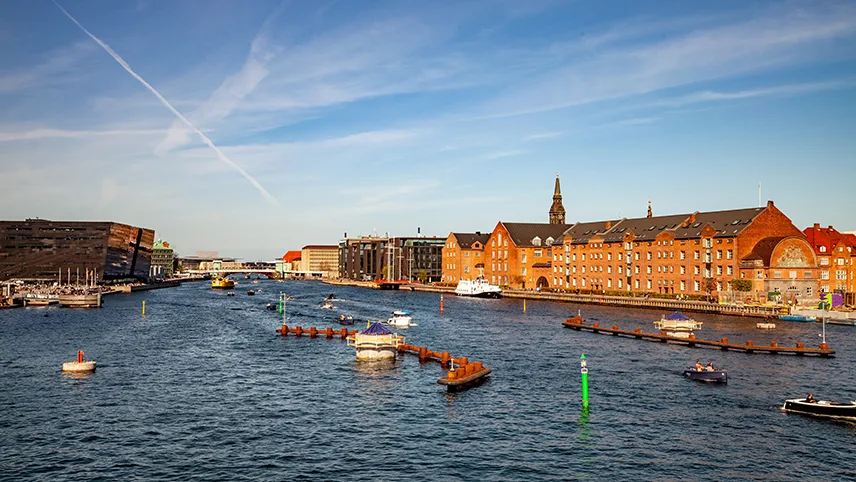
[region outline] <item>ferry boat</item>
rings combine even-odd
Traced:
[[[455,294],[459,296],[466,296],[488,298],[497,298],[501,297],[501,290],[498,286],[489,284],[487,280],[482,277],[479,277],[474,280],[460,280],[455,290]]]
[[[654,326],[661,331],[667,331],[670,336],[687,337],[693,331],[701,328],[702,323],[689,318],[684,315],[680,312],[677,311],[667,317],[662,317],[661,320],[654,322]]]
[[[815,322],[817,317],[812,316],[792,315],[779,315],[777,319],[784,321],[807,322]]]
[[[214,289],[229,289],[234,288],[235,284],[233,280],[226,278],[214,278],[211,282],[211,287]]]
[[[384,323],[396,327],[405,328],[417,325],[412,322],[412,317],[410,312],[405,310],[398,310],[393,312],[391,317]]]
[[[369,324],[367,329],[361,332],[348,336],[347,340],[348,346],[355,347],[357,360],[371,361],[376,360],[385,360],[394,359],[397,353],[398,347],[404,343],[405,337],[397,335],[379,323]]]

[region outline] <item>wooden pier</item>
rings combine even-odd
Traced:
[[[334,330],[333,328],[329,327],[325,329],[319,329],[315,327],[304,328],[299,326],[290,329],[287,325],[283,325],[275,330],[277,333],[283,336],[290,334],[300,337],[307,334],[311,338],[317,338],[319,335],[324,336],[328,339],[331,339],[337,336],[342,340],[346,340],[348,336],[356,334],[358,330],[347,330],[345,327],[340,330]]]
[[[718,348],[724,351],[737,351],[747,353],[758,353],[800,355],[815,355],[823,357],[834,356],[835,350],[829,348],[827,343],[821,343],[818,348],[808,348],[802,343],[797,343],[795,347],[780,346],[777,342],[772,342],[768,345],[755,345],[752,340],[748,340],[743,344],[731,344],[727,338],[723,338],[719,341],[697,339],[693,333],[687,338],[678,337],[667,335],[665,331],[658,334],[642,332],[640,327],[632,331],[620,329],[617,324],[611,327],[601,327],[598,323],[586,324],[582,317],[577,316],[562,322],[563,326],[578,331],[584,331],[622,337],[676,344],[692,347],[707,347]]]

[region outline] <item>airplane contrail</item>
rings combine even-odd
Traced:
[[[228,158],[211,140],[177,110],[155,89],[133,70],[127,62],[107,45],[91,33],[60,5],[54,0],[52,0],[55,5],[88,36],[97,43],[112,57],[130,74],[141,83],[153,94],[159,99],[162,104],[166,107],[182,122],[189,128],[195,132],[207,145],[216,152],[218,158],[241,174],[247,180],[272,204],[279,205],[278,201],[258,182],[247,172]]]

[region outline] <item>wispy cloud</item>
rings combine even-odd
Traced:
[[[54,0],[53,3],[89,37],[97,43],[112,57],[130,74],[148,89],[166,107],[180,120],[188,127],[194,131],[217,155],[219,159],[230,166],[239,173],[246,179],[270,202],[274,204],[278,204],[275,198],[250,175],[243,169],[232,161],[203,133],[189,121],[179,112],[155,89],[139,75],[116,53],[106,44],[92,34],[86,29],[72,16]]]
[[[63,139],[75,139],[105,137],[144,136],[149,136],[162,133],[162,129],[116,130],[104,130],[100,131],[92,130],[69,130],[46,128],[38,128],[34,129],[14,131],[0,132],[0,142],[28,141],[35,140],[56,138]]]
[[[525,141],[533,141],[549,139],[558,137],[563,135],[565,133],[562,131],[553,131],[547,132],[536,133],[525,136],[522,140]]]
[[[698,103],[746,99],[760,97],[783,96],[790,96],[831,90],[846,89],[856,87],[856,79],[843,79],[834,81],[791,84],[727,92],[711,90],[696,92],[680,96],[641,104],[642,107],[660,106],[675,107]]]
[[[41,87],[46,85],[62,83],[70,80],[82,60],[92,53],[94,47],[88,42],[79,42],[70,46],[57,49],[47,54],[42,63],[14,72],[0,72],[0,94],[8,94]]]

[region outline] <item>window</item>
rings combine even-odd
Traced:
[[[716,273],[719,277],[720,276],[724,273],[723,272],[722,266],[716,266]]]
[[[617,259],[618,261],[622,261],[623,259],[622,253],[619,252],[617,255]]]
[[[717,250],[716,254],[716,258],[717,260],[721,260],[723,257],[723,251],[721,250]]]
[[[465,264],[464,269],[464,273],[469,273],[469,266],[466,266]]]
[[[640,287],[640,281],[641,280],[637,279],[635,280],[634,281],[634,286],[637,291]]]
[[[839,258],[837,259],[837,263],[839,266],[843,266],[845,264],[844,262],[844,258]]]
[[[796,279],[797,277],[797,272],[795,271],[789,271],[789,279]]]
[[[733,259],[733,250],[730,249],[726,251],[726,258],[730,260],[731,259]],[[729,242],[730,244],[731,240],[729,240]]]
[[[825,253],[827,251],[826,246],[821,246],[820,245],[819,250],[821,253]]]
[[[586,253],[582,253],[581,256],[581,260],[584,261],[586,260]]]
[[[636,274],[640,274],[641,270],[640,272],[640,267],[641,266],[637,265],[635,267],[635,272]]]
[[[581,273],[586,273],[586,267],[584,264],[581,268]]]
[[[506,250],[504,250],[504,255],[503,259],[507,259],[508,257],[508,251]]]
[[[503,271],[507,271],[508,270],[507,265],[507,263],[503,263]]]
[[[623,283],[621,279],[619,279],[617,283],[618,288],[621,289],[623,288]]]
[[[635,252],[634,255],[635,260],[637,260],[637,262],[640,258],[640,254],[639,252]]]
[[[652,266],[648,265],[650,266],[647,266],[647,274],[652,274]]]
[[[524,251],[524,253],[522,253],[521,258],[522,263],[526,263],[527,261],[527,255]]]
[[[496,264],[494,263],[492,263],[491,268],[492,271],[496,271]]]
[[[847,278],[847,272],[844,270],[837,270],[836,273],[836,280],[846,280]]]
[[[804,273],[804,277],[805,279],[809,279],[813,276],[812,275],[811,271],[805,271]]]
[[[812,295],[812,289],[809,285],[807,288],[806,286],[806,293],[808,297],[811,297]]]
[[[829,258],[823,257],[824,258],[820,258],[820,265],[826,266],[829,265]]]
[[[612,273],[612,266],[610,265],[611,266],[607,266],[607,273],[610,274]]]
[[[647,289],[650,290],[652,289],[652,280],[648,279],[650,280],[647,280]]]
[[[652,260],[652,252],[648,251],[646,254],[646,259],[648,260]]]
[[[697,264],[695,267],[694,265],[694,274],[698,275],[699,273],[700,275],[700,268]]]
[[[774,276],[773,274],[774,279],[782,279],[782,272],[780,271],[774,271]]]
[[[617,269],[618,274],[623,274],[623,270],[622,266],[619,265]]]
[[[533,253],[534,257],[538,258],[542,257],[542,250],[540,249],[535,249]]]
[[[700,282],[698,281],[693,281],[694,291],[699,291],[700,289]]]
[[[491,253],[492,255],[492,259],[495,259],[496,257],[496,252],[494,249]]]
[[[700,251],[696,250],[695,252],[694,250],[694,258],[695,260],[699,260],[700,258]]]
[[[827,270],[821,270],[820,274],[821,276],[821,280],[829,280],[829,271]]]
[[[613,279],[609,278],[607,280],[607,286],[608,288],[612,288],[612,280]]]
[[[686,258],[686,251],[680,251],[680,255],[679,259],[681,260],[685,260]]]
[[[612,260],[612,253],[607,253],[607,260],[610,261]]]
[[[686,281],[682,280],[680,282],[680,289],[681,291],[685,291],[686,289]]]
[[[726,269],[726,274],[729,276],[733,275],[733,266],[727,266]]]
[[[502,235],[500,232],[497,237],[498,242],[501,247],[502,241]]]

